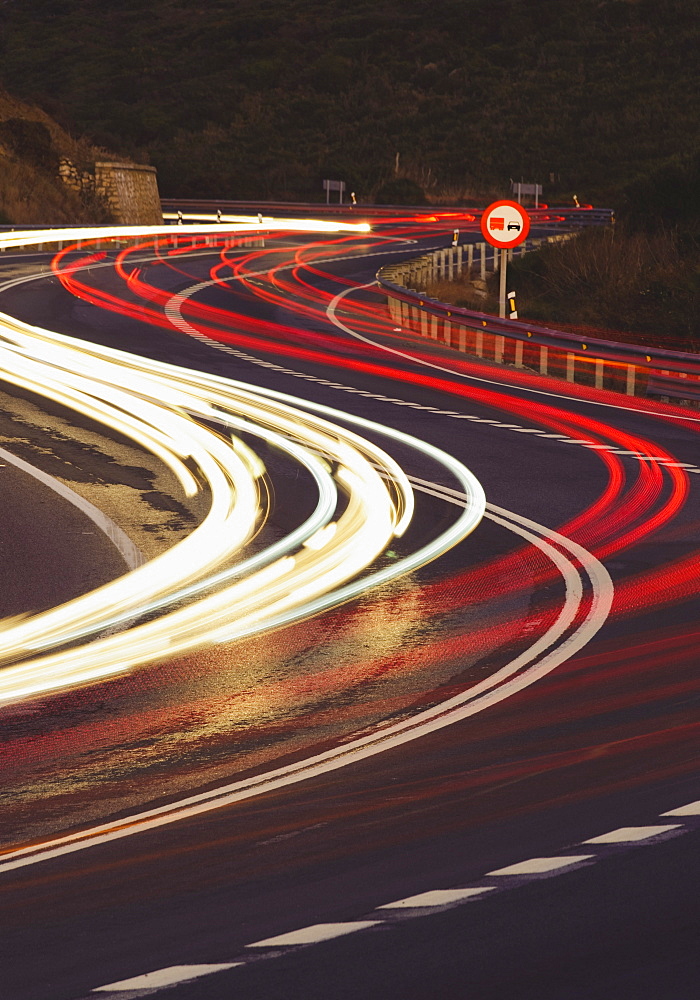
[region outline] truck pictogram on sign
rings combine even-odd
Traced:
[[[505,199],[494,203],[487,207],[482,214],[480,227],[484,239],[493,246],[503,249],[510,249],[524,242],[528,235],[530,227],[530,217],[526,210],[517,203]]]

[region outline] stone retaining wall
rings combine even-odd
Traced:
[[[61,158],[58,174],[65,185],[79,193],[87,192],[95,194],[104,201],[115,223],[127,225],[162,225],[163,221],[155,167],[121,162],[97,162],[94,166],[94,173],[80,169],[67,158]]]
[[[95,189],[106,201],[115,222],[127,225],[161,225],[163,221],[155,167],[125,163],[99,162],[95,164]]]

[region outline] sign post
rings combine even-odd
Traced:
[[[518,203],[506,199],[491,204],[485,209],[481,218],[481,231],[486,241],[501,252],[500,262],[499,317],[504,319],[506,315],[507,262],[509,250],[522,243],[527,238],[530,227],[530,217],[526,210]]]
[[[517,200],[520,205],[523,195],[530,195],[535,197],[535,208],[539,207],[539,197],[543,192],[542,185],[534,183],[526,183],[511,181],[511,188],[512,192],[517,195]]]
[[[323,189],[326,193],[326,204],[330,204],[330,191],[336,191],[339,193],[339,204],[343,204],[343,195],[346,187],[345,182],[340,180],[324,179],[323,182]]]

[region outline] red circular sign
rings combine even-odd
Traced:
[[[501,248],[509,248],[517,246],[527,238],[530,227],[530,217],[526,210],[518,203],[508,200],[502,200],[492,204],[484,210],[481,219],[481,230],[484,237],[491,245]]]

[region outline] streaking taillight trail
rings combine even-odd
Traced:
[[[365,421],[366,428],[425,454],[442,466],[468,498],[465,508],[437,538],[386,567],[370,569],[380,554],[409,527],[414,505],[412,486],[399,466],[384,449],[354,431],[328,421],[334,414],[305,412],[286,397],[271,397],[240,383],[165,364],[157,365],[123,352],[97,347],[1,316],[0,353],[6,380],[84,415],[136,442],[169,467],[186,496],[205,490],[210,497],[210,510],[198,528],[173,548],[116,581],[56,609],[6,624],[0,635],[0,700],[15,700],[114,675],[159,658],[177,655],[205,644],[226,642],[308,616],[413,570],[445,552],[472,531],[483,515],[484,499],[480,484],[462,464],[432,446]],[[250,555],[244,549],[266,520],[265,491],[259,488],[266,467],[240,435],[251,436],[278,448],[305,470],[318,495],[315,510],[299,528],[280,541]],[[24,242],[37,242],[34,232]]]

